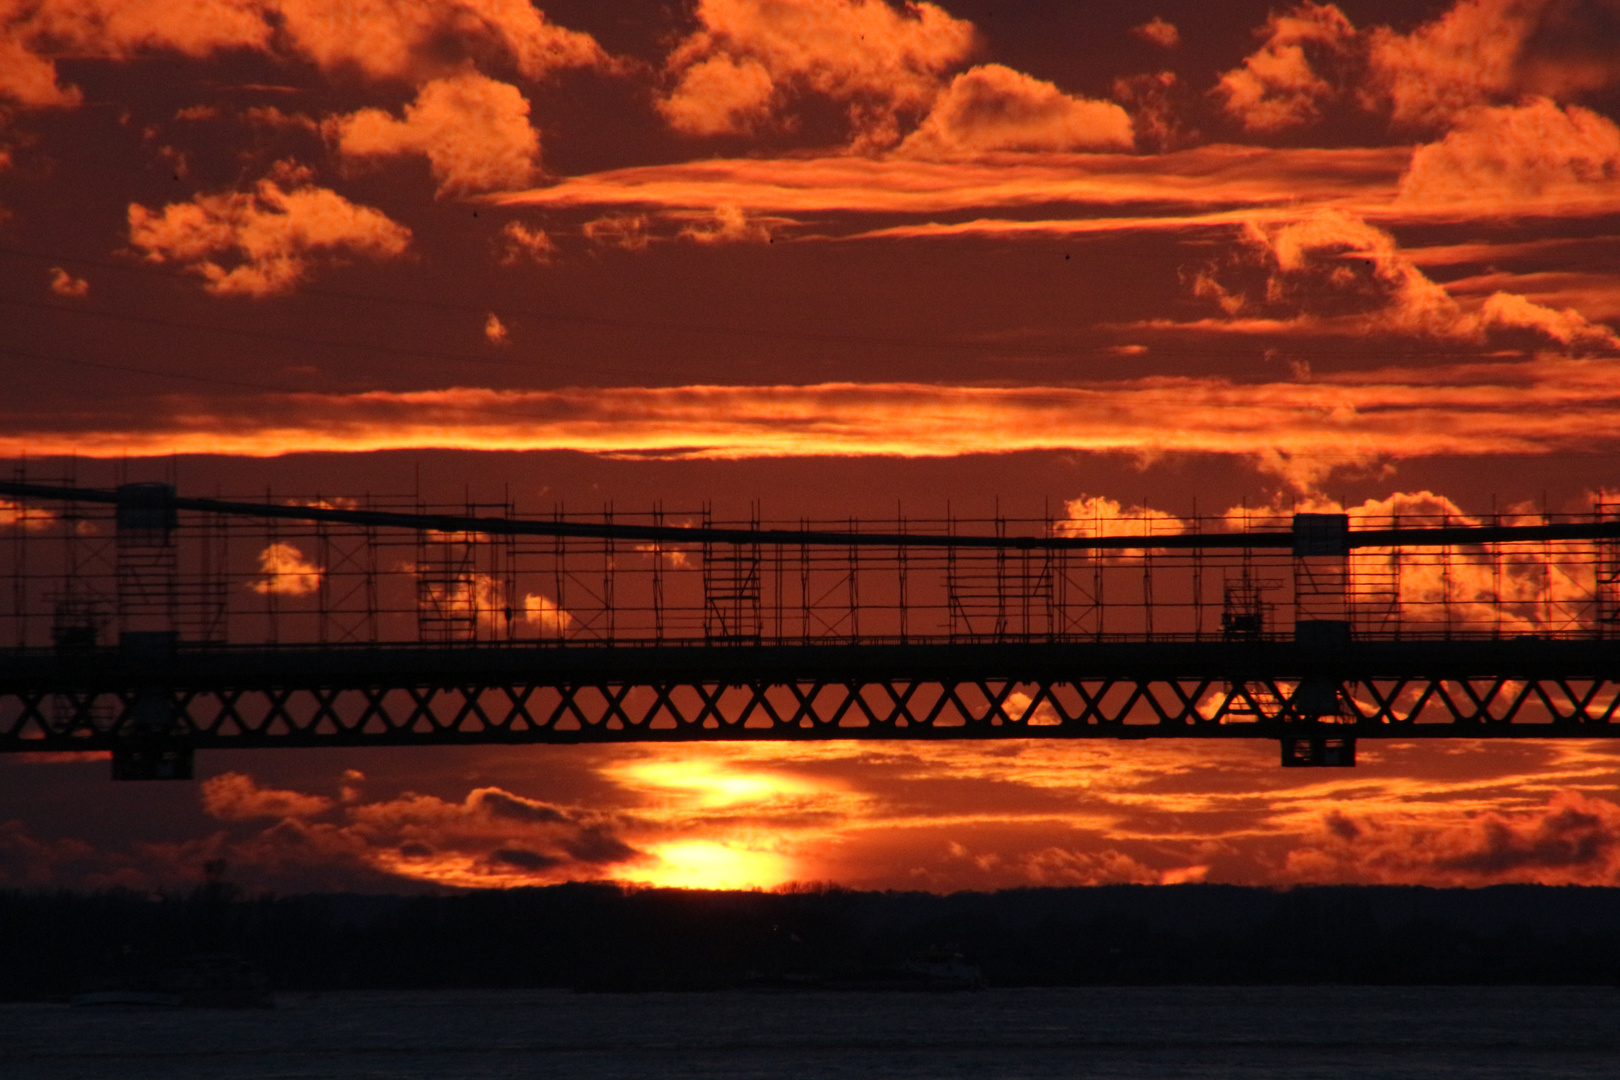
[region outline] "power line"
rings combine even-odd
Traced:
[[[60,363],[78,367],[138,374],[266,391],[277,393],[293,393],[297,391],[268,384],[215,376],[170,371],[88,360],[66,356],[58,353],[38,353],[0,346],[0,354],[17,358],[52,363]]]
[[[101,504],[159,510],[441,532],[588,538],[687,544],[800,545],[1010,549],[1015,550],[1101,550],[1289,548],[1299,552],[1299,544],[1320,538],[1290,530],[1260,530],[1237,533],[1183,533],[1155,535],[1077,536],[1003,536],[976,534],[898,533],[797,529],[667,526],[334,508],[178,496],[166,485],[129,485],[116,491],[0,480],[0,496]],[[1479,544],[1620,539],[1620,521],[1547,522],[1537,525],[1498,525],[1411,527],[1351,530],[1342,516],[1336,542],[1346,551],[1357,548],[1474,546]]]
[[[303,335],[141,315],[85,306],[59,304],[0,297],[0,305],[177,329],[195,330],[222,335],[316,347],[364,351],[386,355],[498,365],[534,371],[537,365],[514,358],[475,355],[395,346],[371,342],[319,338]],[[630,374],[653,375],[652,371],[633,369],[619,369]],[[562,364],[557,367],[579,366]]]
[[[1065,345],[1036,346],[945,338],[924,338],[823,332],[579,314],[500,306],[466,304],[450,300],[363,293],[310,286],[300,289],[300,295],[323,299],[463,313],[481,317],[491,313],[508,318],[612,329],[715,336],[739,339],[794,341],[815,344],[960,351],[1074,359],[1077,350]],[[362,343],[329,341],[177,321],[164,322],[149,316],[134,316],[102,311],[102,317],[140,321],[300,343],[481,363],[508,364],[517,362],[502,358],[398,348]],[[145,264],[134,264],[76,256],[64,256],[0,246],[0,254],[55,264],[73,264],[192,282],[194,275]],[[1415,359],[1452,355],[1431,349],[1311,349],[1312,357],[1351,359]],[[1231,349],[1155,348],[1149,351],[1158,356],[1230,359]],[[620,367],[627,374],[657,377],[664,374]],[[1096,345],[1095,351],[1105,352],[1110,346]]]

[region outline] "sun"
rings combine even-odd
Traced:
[[[655,864],[626,868],[625,881],[662,887],[693,889],[730,889],[773,888],[794,879],[793,861],[783,854],[739,847],[714,841],[678,841],[649,849],[658,860]]]

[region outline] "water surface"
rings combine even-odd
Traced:
[[[561,991],[280,994],[274,1011],[104,1010],[51,1005],[0,1005],[0,1072],[10,1080],[101,1078],[249,1080],[577,1077],[595,1080],[614,1078],[1131,1078],[1232,1077],[1252,1080],[1332,1078],[1612,1078],[1620,1076],[1620,990],[1601,988],[1176,987],[1003,990],[959,994],[835,993],[579,994]]]

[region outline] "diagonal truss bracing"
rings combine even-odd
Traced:
[[[811,648],[650,648],[611,650],[496,648],[450,654],[434,649],[192,652],[154,663],[47,655],[8,659],[0,671],[0,751],[97,750],[151,743],[196,748],[777,739],[942,738],[1239,738],[1612,737],[1620,734],[1620,664],[1608,642],[1520,642],[1515,650],[1480,642],[1405,643],[1400,649],[1349,644],[1329,655],[1288,643],[1014,647],[984,645]]]

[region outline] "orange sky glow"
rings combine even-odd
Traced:
[[[1069,4],[877,0],[515,0],[188,0],[181,4],[37,0],[0,6],[0,450],[10,473],[93,484],[174,477],[186,493],[311,499],[394,493],[442,503],[512,500],[525,512],[651,508],[742,516],[755,498],[780,520],[1053,514],[1075,531],[1105,517],[1174,532],[1195,512],[1516,513],[1581,510],[1620,487],[1620,42],[1613,5],[1521,0]],[[258,889],[441,889],[605,880],[648,886],[770,888],[806,881],[934,890],[1123,882],[1620,883],[1620,773],[1601,742],[1366,744],[1355,771],[1278,770],[1272,743],[1028,742],[477,748],[204,754],[196,786],[108,791],[105,760],[34,754],[0,762],[0,886],[178,888],[215,856]],[[325,570],[313,548],[278,542],[255,550],[254,596],[287,604],[319,591]],[[1515,587],[1573,594],[1589,586],[1550,549]],[[534,634],[562,636],[575,616],[538,593],[523,611]],[[1411,590],[1483,595],[1477,566],[1442,584],[1413,575]],[[0,541],[40,523],[0,500]],[[1516,609],[1500,625],[1524,633],[1548,628]]]

